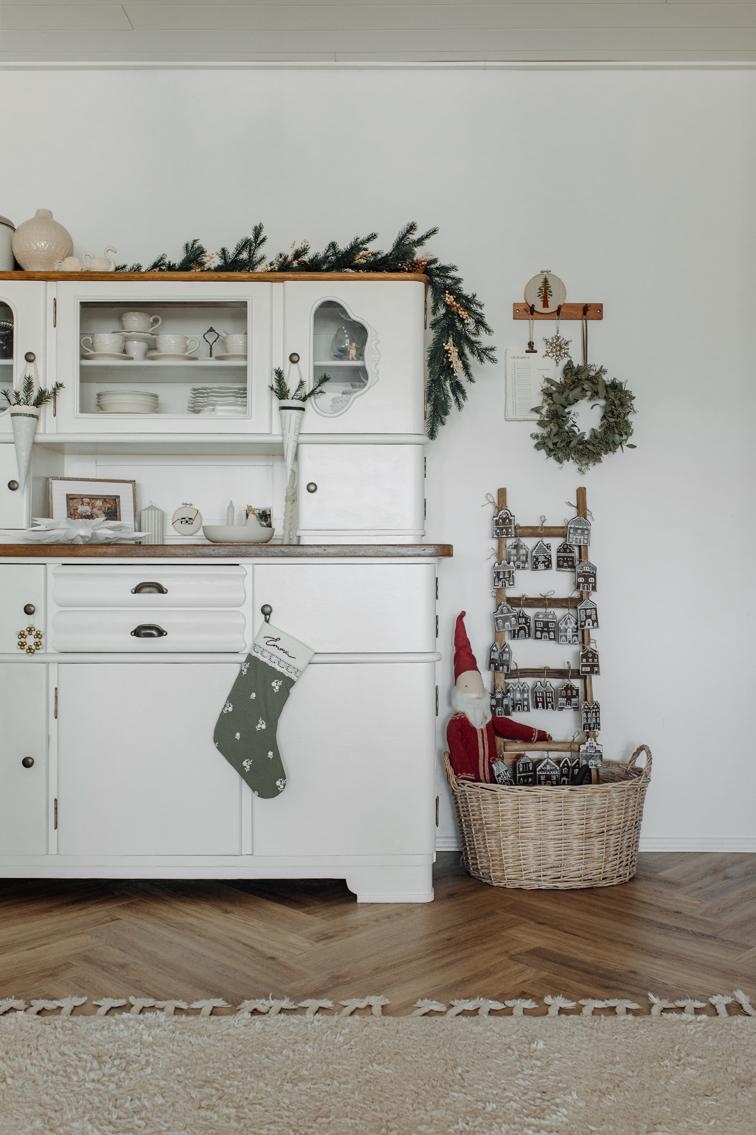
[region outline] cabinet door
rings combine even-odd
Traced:
[[[59,666],[59,852],[68,855],[228,855],[241,853],[242,781],[212,743],[214,725],[239,668],[232,664],[144,664],[64,665]]]
[[[253,843],[255,855],[333,854],[359,855],[430,854],[434,839],[434,805],[435,723],[434,702],[435,666],[431,663],[311,664],[293,688],[279,724],[278,739],[288,781],[284,792],[274,800],[254,800]]]
[[[309,444],[304,440],[299,449],[299,534],[304,543],[332,542],[337,543],[412,543],[421,540],[424,532],[423,463],[423,444],[392,445],[344,444]]]
[[[67,384],[59,399],[58,429],[77,433],[160,434],[266,434],[270,432],[271,330],[271,284],[263,283],[240,284],[215,282],[122,282],[115,277],[110,282],[64,282],[58,285],[58,374]]]
[[[0,564],[0,653],[19,652],[19,632],[24,632],[30,626],[42,633],[44,629],[45,566],[36,564]],[[35,636],[25,636],[24,642],[35,646]],[[44,637],[39,645],[44,648]]]
[[[0,671],[0,855],[22,855],[45,854],[48,849],[48,736],[47,667],[43,664],[2,663]]]
[[[284,359],[293,351],[300,355],[300,366],[308,385],[326,373],[331,377],[324,390],[311,401],[303,424],[303,434],[358,433],[379,434],[383,433],[424,434],[424,283],[415,281],[355,282],[322,282],[294,281],[284,284]]]
[[[45,327],[46,285],[42,282],[32,281],[10,282],[0,282],[0,391],[20,386],[26,365],[25,354],[30,351],[35,355],[40,385],[49,386],[55,379],[55,375],[48,373],[47,364]],[[10,418],[5,397],[0,399],[0,436],[11,436]],[[47,410],[42,413],[40,429],[44,429]]]

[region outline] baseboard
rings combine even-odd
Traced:
[[[740,837],[720,836],[705,837],[697,836],[642,836],[640,842],[640,852],[681,852],[742,853],[756,853],[756,837],[744,836]],[[456,835],[438,835],[436,842],[436,851],[457,851],[461,848]]]

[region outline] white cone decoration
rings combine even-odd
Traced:
[[[278,403],[284,454],[286,484],[282,540],[286,544],[297,543],[297,484],[296,453],[305,410],[305,403],[298,400],[283,400]]]
[[[25,486],[31,463],[33,445],[39,421],[40,409],[36,407],[22,406],[11,406],[10,415],[14,441],[19,483],[21,490]]]

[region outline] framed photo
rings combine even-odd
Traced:
[[[93,478],[74,478],[56,477],[49,479],[50,497],[50,516],[54,519],[119,521],[135,528],[135,480],[114,480],[110,481]]]

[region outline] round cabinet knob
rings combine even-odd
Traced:
[[[34,766],[35,762],[34,758],[31,756],[26,756],[22,759],[21,763],[24,768],[30,768]]]
[[[296,352],[292,352],[289,356],[289,362],[294,365],[298,364],[300,361],[300,355]]]
[[[308,482],[306,485],[306,491],[311,494],[317,492],[318,488],[317,483],[313,482]]]
[[[19,482],[16,480],[10,480],[7,484],[8,489],[13,492],[17,491],[19,488]]]
[[[34,352],[28,351],[30,352],[26,352],[24,358],[27,363],[34,363],[36,360],[36,356]]]
[[[36,608],[33,603],[26,603],[23,608],[24,613],[28,616],[35,614]]]

